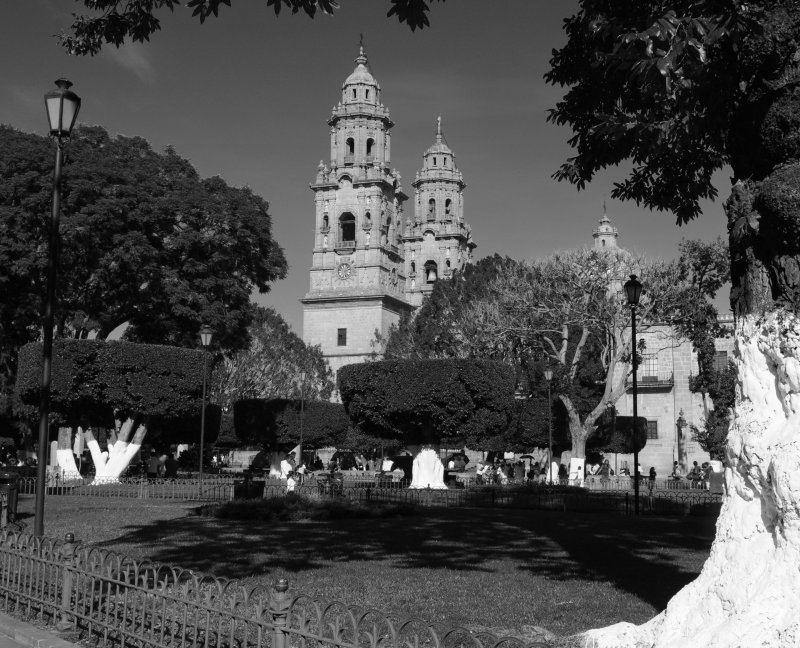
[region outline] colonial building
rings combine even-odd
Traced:
[[[307,344],[320,346],[334,373],[343,365],[367,360],[382,351],[375,340],[386,338],[392,325],[421,305],[424,294],[431,291],[436,281],[448,277],[470,260],[474,248],[469,227],[464,221],[463,178],[455,163],[455,156],[446,143],[438,119],[435,143],[423,154],[423,168],[416,174],[413,216],[406,217],[404,204],[408,198],[401,185],[401,175],[391,167],[391,129],[394,124],[387,108],[381,101],[381,88],[371,72],[362,46],[355,61],[356,68],[343,84],[341,98],[330,116],[330,162],[320,161],[314,183],[315,228],[309,291],[303,299],[303,339]]]

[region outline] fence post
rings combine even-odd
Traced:
[[[286,629],[288,625],[288,615],[291,603],[291,599],[287,591],[289,584],[287,579],[280,579],[274,585],[270,596],[269,609],[272,619],[274,627],[274,638],[272,648],[287,648],[287,634]]]
[[[74,574],[74,557],[77,544],[72,533],[65,534],[65,543],[61,546],[60,555],[62,562],[62,577],[61,610],[60,619],[56,625],[57,629],[63,632],[73,627],[70,613]]]

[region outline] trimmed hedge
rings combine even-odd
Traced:
[[[202,391],[203,353],[198,350],[167,346],[139,344],[117,341],[60,339],[54,340],[51,389],[51,409],[65,426],[91,424],[113,426],[114,412],[119,417],[147,416],[161,428],[184,429],[188,434],[191,417],[196,418],[198,431]],[[42,359],[42,343],[30,343],[20,348],[16,392],[19,415],[30,420],[37,418]],[[207,411],[206,431],[211,436],[216,437],[215,415],[210,407]],[[187,418],[185,423],[177,424],[175,420]]]
[[[276,449],[295,445],[299,442],[301,401],[297,399],[243,399],[235,403],[233,411],[235,433],[242,443],[248,445],[257,444]],[[342,441],[351,423],[342,404],[323,401],[304,401],[303,406],[303,441],[305,446],[316,448],[339,445]]]
[[[435,442],[443,437],[463,439],[463,444],[472,447],[482,447],[490,438],[505,433],[514,409],[515,376],[513,368],[505,364],[488,360],[438,359],[434,360],[390,360],[347,365],[338,371],[339,390],[345,407],[352,421],[366,433],[377,437],[400,438],[410,444]]]
[[[647,419],[643,417],[637,417],[636,434],[634,438],[633,416],[616,416],[616,423],[611,416],[602,418],[594,433],[587,441],[587,450],[597,450],[602,452],[626,454],[642,450],[647,442]]]

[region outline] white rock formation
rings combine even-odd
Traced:
[[[743,317],[737,325],[735,355],[738,372],[736,409],[727,440],[725,481],[727,489],[711,553],[699,577],[676,594],[662,613],[641,626],[622,623],[582,634],[582,645],[588,648],[632,647],[641,648],[670,648],[682,646],[701,646],[705,648],[787,648],[800,646],[800,319],[781,311],[761,318]]]
[[[409,487],[411,489],[445,489],[447,488],[444,482],[444,467],[435,450],[428,448],[419,452],[413,461],[412,470],[412,482]]]

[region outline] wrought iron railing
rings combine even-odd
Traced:
[[[161,499],[185,501],[226,501],[234,498],[235,479],[229,476],[207,476],[201,480],[194,478],[169,479],[163,478],[153,479],[133,477],[114,479],[106,479],[91,477],[75,477],[54,475],[47,480],[47,492],[51,495],[67,495],[91,497],[114,497],[148,499]],[[36,478],[25,477],[19,479],[17,483],[18,492],[22,494],[34,494],[36,490]]]
[[[3,531],[0,535],[0,600],[6,611],[36,618],[108,648],[135,646],[142,648],[169,648],[180,647],[217,648],[545,648],[545,643],[528,644],[517,638],[471,632],[463,627],[441,628],[419,619],[402,620],[374,609],[363,609],[302,594],[290,595],[288,581],[280,580],[271,587],[249,587],[236,581],[200,574],[179,567],[137,561],[120,554],[76,543],[72,534],[67,534],[64,542]]]

